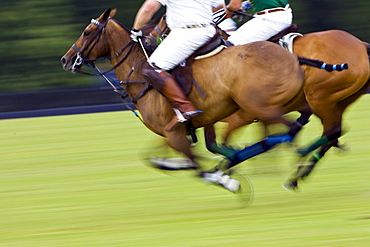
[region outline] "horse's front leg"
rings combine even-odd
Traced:
[[[242,127],[252,124],[255,120],[255,117],[252,116],[242,109],[239,109],[238,111],[229,116],[222,120],[220,121],[227,123],[227,126],[226,130],[223,134],[223,145],[225,145],[228,143],[231,136],[234,132]],[[265,127],[264,125],[265,129],[266,130],[266,125]],[[266,131],[265,133],[267,135]]]
[[[179,126],[175,129],[170,131],[165,131],[165,136],[167,145],[176,151],[181,153],[188,158],[165,158],[151,157],[149,160],[152,166],[158,169],[165,170],[169,170],[174,171],[181,170],[198,169],[199,167],[195,159],[196,157],[191,150],[191,142],[187,139],[186,134],[186,130],[185,126]]]

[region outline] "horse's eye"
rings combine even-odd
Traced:
[[[84,32],[84,36],[89,36],[90,34],[90,32],[86,31]]]

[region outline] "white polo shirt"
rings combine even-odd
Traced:
[[[178,28],[184,27],[188,25],[196,25],[209,24],[213,23],[212,13],[212,7],[217,7],[223,4],[223,0],[156,0],[164,6],[167,6],[167,18],[166,20],[168,25],[171,30]]]

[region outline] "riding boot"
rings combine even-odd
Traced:
[[[166,130],[171,130],[179,123],[184,123],[202,112],[198,111],[188,99],[182,90],[179,85],[172,76],[168,73],[164,71],[157,72],[152,68],[146,67],[143,71],[145,76],[155,89],[167,98],[172,105],[176,114],[176,115],[170,122],[166,127]]]

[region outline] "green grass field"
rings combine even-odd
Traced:
[[[234,195],[218,187],[204,184],[189,171],[165,174],[148,167],[143,159],[151,154],[163,155],[168,153],[159,147],[161,139],[145,128],[131,112],[119,112],[7,120],[0,120],[0,246],[44,247],[59,246],[161,246],[195,246],[316,246],[370,246],[370,152],[369,148],[370,130],[370,96],[366,95],[353,105],[346,114],[344,124],[348,132],[340,141],[350,144],[350,150],[344,154],[332,149],[314,173],[301,187],[300,192],[294,193],[283,190],[281,184],[294,168],[296,157],[291,146],[283,145],[267,153],[240,164],[239,169],[249,175],[255,187],[255,195],[252,204],[246,208],[241,208]],[[298,144],[308,143],[322,132],[317,119],[313,118],[298,139]],[[234,142],[239,144],[258,140],[260,134],[258,125],[252,125],[234,136]],[[200,154],[206,156],[201,130],[196,150]],[[202,165],[209,168],[218,162],[210,156],[202,160]],[[224,124],[219,124],[220,132]]]

